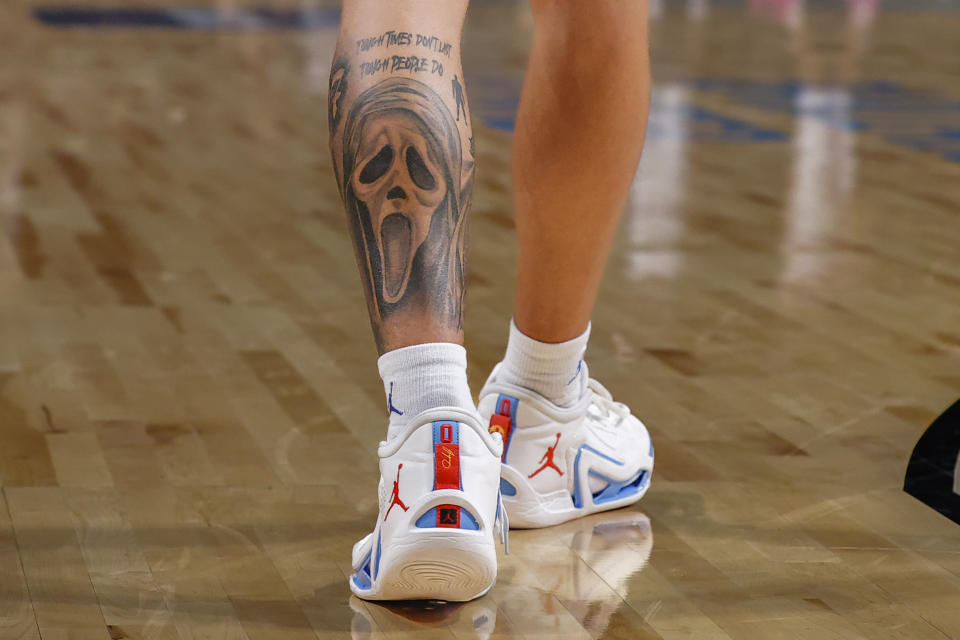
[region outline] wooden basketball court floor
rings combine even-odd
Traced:
[[[655,86],[647,147],[601,294],[588,357],[592,372],[648,423],[658,458],[652,490],[636,507],[540,531],[514,531],[493,592],[471,604],[380,606],[349,597],[349,549],[375,519],[376,445],[385,431],[385,410],[362,295],[326,151],[326,76],[335,38],[336,7],[304,0],[257,13],[227,0],[200,7],[173,1],[74,4],[84,14],[13,0],[0,4],[0,306],[0,637],[7,639],[595,638],[960,639],[960,527],[901,491],[911,447],[932,419],[960,395],[960,14],[949,2],[660,2],[651,6]],[[475,391],[505,346],[514,264],[508,142],[531,25],[523,3],[475,1],[465,35],[467,79],[481,160],[473,215],[466,337]]]

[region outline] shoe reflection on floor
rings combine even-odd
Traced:
[[[351,628],[351,637],[355,640],[364,640],[386,634],[407,632],[412,637],[418,637],[427,631],[445,629],[458,638],[488,640],[493,634],[497,619],[495,602],[488,595],[468,603],[450,603],[439,601],[407,601],[380,605],[351,596],[349,604],[354,613]]]
[[[653,545],[653,535],[648,517],[634,508],[591,516],[552,528],[511,532],[512,554],[501,567],[501,589],[494,592],[503,615],[524,635],[551,637],[581,633],[585,628],[594,638],[603,635],[616,612],[626,605],[624,601],[630,578],[646,567]]]
[[[580,633],[585,629],[593,636],[603,635],[615,611],[622,607],[629,579],[644,568],[652,550],[653,537],[648,517],[634,508],[588,517],[553,527],[533,530],[512,530],[511,535],[511,555],[501,557],[499,581],[488,595],[468,603],[420,602],[401,602],[381,605],[351,598],[350,606],[354,613],[351,632],[354,640],[372,638],[381,633],[424,633],[445,628],[456,637],[487,640],[496,632],[548,637]]]

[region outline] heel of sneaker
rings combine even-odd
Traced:
[[[467,601],[481,596],[494,585],[498,563],[493,536],[504,531],[505,515],[501,515],[497,491],[501,453],[500,442],[491,436],[472,414],[453,408],[439,408],[421,414],[399,435],[380,447],[382,487],[379,518],[372,534],[355,545],[352,561],[351,589],[358,597],[370,600],[408,600],[431,599],[451,601]],[[394,488],[387,493],[391,480]]]
[[[482,517],[478,506],[471,501],[464,492],[456,490],[439,490],[425,495],[404,512],[387,535],[378,527],[369,539],[364,560],[354,567],[355,572],[350,586],[357,596],[369,600],[412,600],[429,599],[456,602],[472,600],[485,594],[494,584],[497,573],[497,556],[491,528],[497,525]]]
[[[460,492],[442,491],[426,497],[411,512],[406,525],[392,534],[389,546],[381,547],[375,542],[371,552],[374,557],[374,578],[365,590],[361,584],[352,583],[355,594],[366,599],[383,600],[432,599],[450,601],[469,601],[484,594],[494,585],[497,569],[497,558],[492,536],[483,523],[471,515],[475,508]]]
[[[395,540],[390,558],[384,558],[379,578],[380,593],[377,599],[432,599],[450,601],[467,601],[482,596],[493,586],[496,577],[497,561],[495,550],[489,542],[475,532],[452,529],[445,530],[434,529],[416,531],[406,540]]]

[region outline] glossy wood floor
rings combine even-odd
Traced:
[[[375,519],[376,445],[384,433],[385,411],[362,296],[327,156],[325,95],[336,26],[322,21],[307,30],[67,29],[41,25],[22,0],[0,4],[0,479],[0,637],[5,639],[610,638],[941,640],[960,637],[960,528],[900,490],[910,450],[930,420],[960,395],[960,157],[956,150],[960,14],[946,3],[837,3],[661,1],[651,29],[656,82],[648,144],[596,313],[590,370],[649,424],[658,454],[652,490],[638,507],[546,530],[514,533],[493,592],[470,604],[382,607],[349,597],[349,549]],[[474,389],[502,354],[510,310],[514,254],[509,186],[509,132],[531,25],[523,3],[475,1],[466,35],[468,81],[478,133],[480,172],[474,212],[467,326]],[[279,6],[324,10],[308,1]]]

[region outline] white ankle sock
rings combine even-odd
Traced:
[[[582,392],[582,384],[577,383],[582,371],[582,359],[587,346],[591,327],[589,323],[584,333],[568,341],[560,343],[546,343],[538,341],[523,334],[511,319],[507,350],[497,377],[498,380],[530,389],[542,395],[558,406],[570,406],[578,400]]]
[[[387,399],[389,415],[388,440],[411,419],[425,410],[443,406],[457,407],[476,413],[476,408],[467,382],[466,367],[466,351],[462,346],[452,343],[428,343],[401,348],[384,354],[378,359],[378,367]]]

